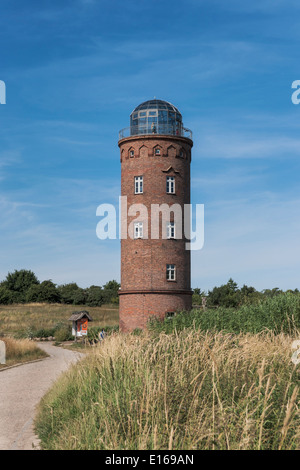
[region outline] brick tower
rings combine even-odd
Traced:
[[[155,99],[143,103],[135,108],[130,117],[130,127],[121,131],[119,142],[121,161],[121,182],[122,208],[121,225],[122,229],[121,250],[121,288],[119,292],[120,308],[120,331],[131,331],[137,328],[145,328],[150,317],[155,316],[161,319],[182,310],[190,310],[192,296],[190,274],[190,251],[186,250],[186,242],[184,226],[184,205],[190,204],[190,171],[192,140],[191,131],[183,127],[182,117],[178,109],[168,102]],[[169,210],[169,220],[165,219],[162,212],[158,211],[159,217],[159,232],[153,230],[153,208],[163,204],[168,208],[176,204],[177,214]],[[134,204],[142,204],[146,211],[135,212]],[[124,196],[127,196],[127,211],[123,206]],[[181,211],[182,219],[177,217]]]

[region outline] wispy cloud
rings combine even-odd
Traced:
[[[300,199],[280,200],[275,194],[259,193],[253,198],[241,200],[220,201],[214,204],[207,204],[205,209],[207,217],[205,223],[205,246],[201,251],[193,253],[193,279],[198,281],[199,285],[208,289],[226,282],[231,276],[240,284],[247,283],[259,289],[278,286],[284,289],[299,287],[300,281],[298,269],[300,261],[300,251],[295,249],[298,243],[300,232],[300,223],[298,215],[300,204]]]
[[[206,134],[204,137],[201,150],[202,157],[207,158],[246,158],[250,159],[279,158],[283,159],[287,157],[299,157],[300,145],[300,138],[295,137],[295,138],[284,136],[266,136],[262,137],[259,135],[242,135],[239,133],[222,133]]]
[[[193,201],[205,204],[205,244],[203,250],[192,254],[194,283],[206,288],[228,280],[230,276],[258,287],[295,287],[299,280],[296,266],[299,262],[299,140],[300,109],[291,104],[291,82],[298,78],[297,47],[299,1],[267,0],[249,3],[238,0],[188,0],[183,8],[182,1],[167,2],[153,1],[98,1],[78,0],[71,2],[56,0],[38,7],[32,0],[3,1],[1,6],[0,35],[6,45],[1,51],[1,64],[10,97],[9,105],[1,108],[0,195],[1,228],[0,277],[18,267],[33,269],[41,279],[51,277],[56,282],[102,283],[119,272],[119,242],[107,244],[96,238],[96,207],[103,202],[117,204],[120,190],[120,166],[117,142],[119,129],[128,125],[130,112],[139,103],[154,96],[174,103],[182,111],[185,125],[193,130],[192,187]]]
[[[7,175],[6,170],[9,167],[11,167],[21,161],[21,155],[19,151],[12,151],[6,150],[8,151],[4,151],[0,152],[0,181],[5,179],[6,175]]]

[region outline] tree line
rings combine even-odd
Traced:
[[[47,280],[40,282],[35,274],[29,270],[21,269],[7,274],[6,279],[0,283],[0,304],[5,305],[16,303],[32,303],[37,302],[70,304],[75,305],[100,306],[108,303],[119,304],[118,293],[121,284],[114,280],[109,281],[103,286],[99,286],[93,285],[87,288],[81,288],[74,282],[61,285],[57,285],[51,280]],[[278,288],[268,289],[261,291],[257,291],[254,287],[245,285],[240,288],[231,277],[227,283],[206,292],[198,288],[193,289],[193,306],[202,306],[205,298],[205,304],[207,308],[221,307],[230,308],[236,308],[242,305],[257,303],[261,300],[274,297],[284,292]],[[299,293],[298,289],[286,291],[288,292]]]
[[[193,305],[198,306],[202,306],[204,298],[205,300],[205,304],[207,308],[225,307],[226,308],[237,308],[243,305],[259,303],[262,300],[268,298],[272,298],[285,292],[278,288],[269,289],[265,289],[261,291],[257,291],[254,287],[245,285],[243,285],[240,289],[237,284],[231,277],[228,282],[218,287],[215,287],[207,292],[203,291],[199,288],[195,288],[193,291]],[[299,293],[299,289],[292,290],[290,289],[286,291],[297,294]]]
[[[36,302],[51,303],[57,303],[77,305],[98,306],[109,303],[118,304],[118,292],[120,285],[117,281],[113,280],[108,282],[103,286],[99,286],[93,285],[87,288],[81,288],[74,282],[61,285],[57,285],[51,280],[47,280],[40,282],[35,274],[29,270],[21,269],[7,274],[5,280],[0,283],[0,304],[5,305],[16,303],[32,303]]]

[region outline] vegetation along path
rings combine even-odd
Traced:
[[[40,400],[60,374],[68,368],[70,364],[75,362],[82,357],[82,353],[76,352],[53,346],[51,343],[38,343],[39,347],[45,351],[50,356],[45,359],[5,370],[0,372],[0,450],[26,450],[39,449],[39,442],[34,432],[33,423],[36,407]]]

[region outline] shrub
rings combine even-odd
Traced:
[[[101,327],[103,326],[95,327],[89,327],[88,329],[87,336],[90,341],[95,340],[99,340],[99,335],[103,330],[106,336],[116,332],[119,330],[119,326],[115,325],[117,326],[109,326]]]
[[[150,321],[149,327],[151,331],[170,333],[175,330],[180,331],[191,326],[204,331],[210,330],[223,331],[236,333],[243,332],[257,333],[267,329],[278,333],[283,332],[290,333],[295,329],[300,329],[300,295],[292,293],[284,293],[275,296],[265,298],[256,304],[245,304],[238,308],[228,308],[220,307],[215,309],[199,310],[194,310],[190,312],[181,312],[175,316],[162,322],[154,319]]]
[[[93,285],[87,289],[87,295],[86,304],[89,306],[99,306],[103,305],[104,301],[104,294],[102,288],[99,286],[95,286]]]
[[[74,304],[74,298],[80,289],[76,283],[70,283],[62,285],[61,285],[57,287],[61,300],[61,302],[65,304]]]
[[[60,302],[61,298],[60,294],[55,284],[51,280],[47,280],[37,285],[32,285],[29,289],[26,295],[26,302],[39,302],[56,303]]]
[[[14,303],[25,302],[26,300],[26,294],[30,287],[34,285],[38,285],[39,282],[36,276],[31,270],[16,270],[12,273],[8,273],[8,274],[5,280],[2,285],[12,292],[12,299]]]
[[[5,305],[11,304],[13,301],[13,295],[11,291],[5,287],[4,286],[0,286],[0,304]]]
[[[33,332],[33,337],[38,338],[46,338],[53,337],[55,334],[55,328],[42,328]]]
[[[54,336],[56,341],[59,342],[69,341],[73,339],[71,327],[69,326],[63,325],[61,326],[55,330]]]

